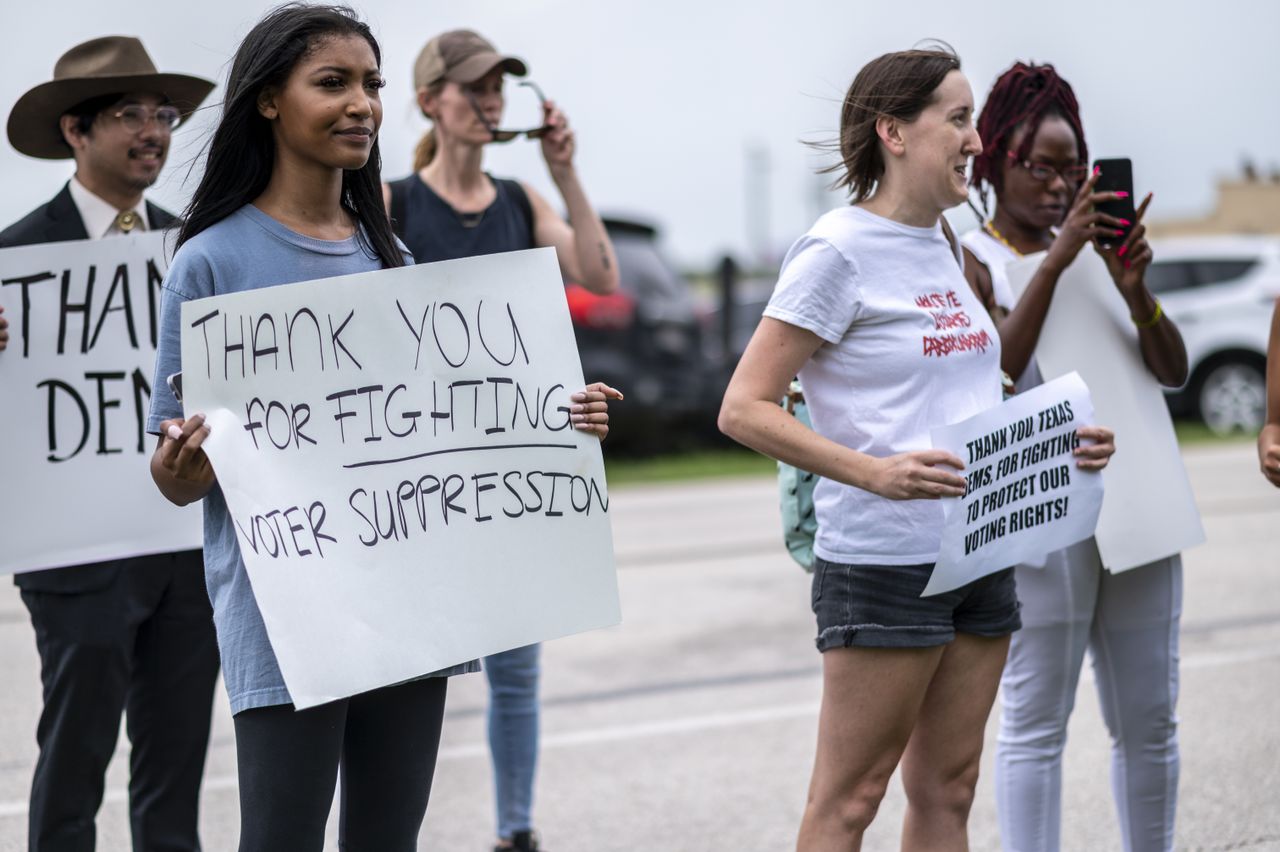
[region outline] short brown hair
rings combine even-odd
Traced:
[[[915,49],[885,54],[866,64],[855,77],[843,101],[839,139],[840,163],[823,170],[828,173],[844,170],[835,187],[848,189],[855,203],[871,196],[885,169],[875,122],[884,115],[906,122],[914,121],[933,100],[934,92],[950,71],[960,70],[960,59],[950,47],[941,44],[930,49]]]

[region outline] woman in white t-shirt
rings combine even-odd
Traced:
[[[996,759],[997,798],[1003,847],[1020,852],[1047,852],[1059,848],[1063,749],[1085,651],[1091,649],[1097,690],[1112,742],[1112,783],[1126,852],[1172,849],[1179,762],[1175,709],[1178,687],[1178,628],[1182,596],[1182,566],[1178,554],[1115,575],[1103,569],[1093,538],[1049,555],[1042,564],[1015,567],[1024,628],[1013,639],[1002,681],[1002,712]],[[973,182],[981,191],[994,190],[996,207],[982,228],[965,234],[966,275],[990,312],[999,319],[1003,366],[1023,390],[1042,383],[1033,353],[1052,299],[1071,298],[1069,293],[1054,294],[1061,275],[1089,243],[1097,246],[1137,328],[1136,341],[1148,369],[1164,386],[1179,386],[1187,377],[1187,356],[1179,333],[1145,285],[1143,276],[1153,257],[1141,220],[1151,196],[1144,200],[1133,223],[1097,212],[1094,205],[1116,198],[1118,193],[1096,191],[1074,92],[1051,66],[1017,63],[998,78],[977,122],[985,150],[974,162]],[[1005,267],[1021,255],[1047,252],[1020,299],[1014,301]],[[1169,417],[1163,403],[1149,417]],[[1098,239],[1119,243],[1103,250]],[[1088,332],[1105,334],[1107,322]],[[1124,241],[1111,239],[1128,227]]]
[[[824,667],[824,687],[816,761],[798,844],[800,850],[857,848],[900,761],[908,799],[903,848],[963,849],[981,750],[983,731],[1019,614],[1011,570],[1000,572],[943,595],[920,597],[938,554],[943,515],[939,497],[963,495],[962,460],[930,447],[929,428],[974,415],[1001,402],[1000,344],[996,328],[961,274],[958,254],[940,225],[940,213],[966,199],[966,166],[982,147],[973,123],[973,95],[955,54],[944,50],[913,50],[882,56],[861,69],[844,100],[840,134],[843,180],[855,203],[825,215],[789,250],[776,290],[725,394],[720,428],[743,444],[822,476],[814,496],[818,523],[813,595]],[[1080,468],[1099,469],[1114,450],[1107,429],[1081,429]],[[814,428],[807,429],[776,404],[797,372],[804,384]]]

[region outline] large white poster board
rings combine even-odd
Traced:
[[[1089,391],[1078,375],[1073,373],[1012,398],[965,421],[931,430],[933,445],[957,455],[965,462],[966,496],[959,498],[943,498],[945,520],[939,557],[922,597],[948,591],[994,572],[1040,557],[1089,537],[1095,530],[1103,499],[1102,473],[1077,469],[1073,452],[1081,444],[1076,430],[1094,423]]]
[[[598,438],[571,428],[568,397],[584,383],[554,250],[538,249],[274,287],[186,303],[181,314],[185,411],[206,413],[211,431],[206,447],[229,506],[241,552],[281,670],[296,706],[303,708],[404,680],[502,650],[617,623],[620,618],[603,463]]]
[[[1095,536],[1103,565],[1113,573],[1128,570],[1177,553],[1204,542],[1205,534],[1161,387],[1143,363],[1138,344],[1138,333],[1102,259],[1087,246],[1060,279],[1035,352],[1045,380],[1077,371],[1090,388],[1099,423],[1116,431],[1117,451],[1106,470],[1107,491]],[[1042,252],[1008,266],[1012,291],[1019,297],[1044,256]]]
[[[144,433],[154,367],[161,280],[167,267],[165,235],[157,233],[0,249],[0,304],[10,325],[10,343],[0,355],[0,556],[1,574],[201,547],[202,525],[200,508],[177,509],[160,495],[149,474],[149,460],[157,439]]]

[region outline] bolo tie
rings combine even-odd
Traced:
[[[118,213],[114,221],[115,226],[121,233],[129,233],[141,222],[140,217],[137,212],[131,210]]]

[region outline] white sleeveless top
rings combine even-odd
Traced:
[[[993,295],[998,306],[1011,311],[1017,302],[1012,292],[1005,265],[1021,258],[1012,249],[993,237],[984,228],[980,227],[964,233],[959,240],[989,271]],[[1022,392],[1044,384],[1034,353],[1026,367],[1015,383],[1016,392]]]

